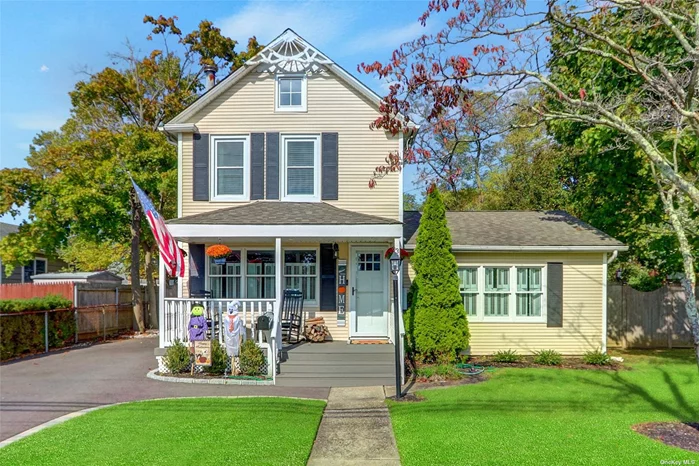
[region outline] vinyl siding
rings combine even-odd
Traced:
[[[247,75],[194,116],[190,122],[196,124],[200,133],[230,135],[277,131],[283,134],[318,134],[322,132],[339,132],[338,163],[338,201],[325,201],[340,208],[393,219],[399,219],[399,206],[402,201],[399,191],[399,173],[392,173],[379,180],[375,188],[369,189],[368,183],[375,167],[384,164],[387,155],[398,150],[398,138],[379,130],[370,130],[368,125],[379,116],[372,104],[350,87],[328,72],[318,73],[308,77],[308,110],[302,113],[274,112],[275,79],[273,74],[253,72]],[[228,202],[192,201],[192,134],[184,134],[182,148],[182,216],[214,210],[240,204]]]
[[[565,355],[577,355],[600,347],[602,342],[603,298],[603,253],[455,253],[459,266],[502,265],[543,265],[547,262],[563,262],[563,328],[547,328],[546,323],[510,323],[470,321],[471,343],[471,353],[477,355],[490,354],[499,350],[514,349],[524,356],[541,349],[554,349]],[[410,264],[405,269],[408,281],[414,278],[415,272]]]

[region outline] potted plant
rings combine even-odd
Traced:
[[[227,246],[220,244],[209,246],[206,250],[206,254],[213,259],[215,264],[225,264],[227,257],[231,254],[232,250]]]

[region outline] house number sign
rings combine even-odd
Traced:
[[[338,298],[337,317],[337,326],[341,327],[345,326],[346,318],[346,302],[347,274],[347,260],[338,260],[338,285],[337,294]]]

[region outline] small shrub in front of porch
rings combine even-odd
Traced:
[[[451,235],[447,226],[445,206],[437,189],[432,189],[425,202],[417,236],[415,252],[411,259],[416,274],[410,294],[410,307],[407,314],[407,329],[409,348],[417,362],[446,364],[456,362],[461,351],[468,348],[470,336],[467,319],[461,295],[456,260],[451,250],[452,244]]]
[[[223,375],[228,367],[229,361],[225,346],[221,344],[218,340],[213,340],[211,350],[211,366],[205,368],[205,370],[208,374],[215,375]]]
[[[240,351],[239,363],[241,374],[248,376],[258,376],[263,374],[266,363],[265,357],[262,351],[252,339],[247,339],[242,345]]]
[[[173,374],[183,373],[191,369],[190,368],[192,363],[192,355],[189,348],[184,343],[177,339],[173,343],[170,347],[168,347],[163,358],[163,362],[168,371]]]

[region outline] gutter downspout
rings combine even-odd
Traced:
[[[607,253],[603,253],[603,291],[602,314],[603,314],[602,321],[602,334],[601,349],[604,354],[607,350],[607,336],[608,328],[607,330],[608,310],[607,282],[608,274],[608,265],[618,258],[618,250],[614,250],[610,258],[607,257]]]

